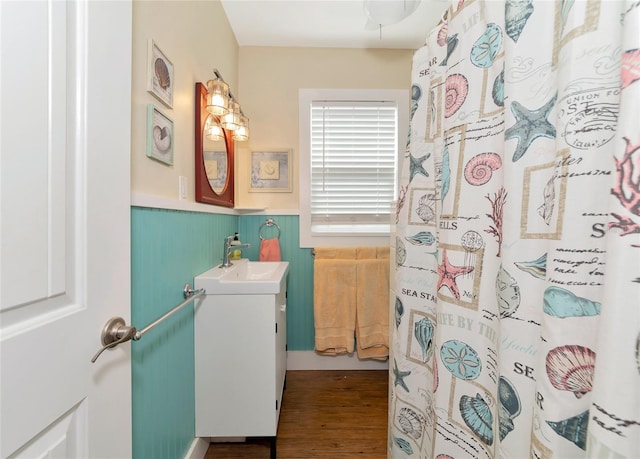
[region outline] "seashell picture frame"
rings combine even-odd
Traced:
[[[251,178],[249,192],[292,192],[292,149],[279,149],[272,151],[251,151]]]
[[[167,107],[172,108],[173,102],[173,92],[174,68],[171,62],[152,39],[148,39],[148,46],[147,84],[147,91],[151,93]]]
[[[147,108],[147,145],[146,154],[148,157],[168,165],[173,165],[173,121],[166,116],[156,108],[153,104],[149,104]]]

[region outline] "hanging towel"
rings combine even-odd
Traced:
[[[324,259],[349,259],[354,260],[356,257],[356,248],[350,247],[325,247],[321,248],[314,248],[315,254],[315,260]]]
[[[356,265],[356,340],[358,357],[362,359],[367,358],[386,360],[389,353],[389,257],[389,247],[367,247],[357,249],[358,259]]]
[[[354,336],[356,312],[356,268],[355,249],[317,249],[314,262],[314,306],[315,350],[321,355],[336,355],[354,352]],[[335,258],[339,253],[340,259]]]
[[[371,247],[357,247],[356,250],[356,257],[358,260],[371,259],[376,259],[377,257],[377,247],[373,246]]]
[[[273,238],[269,239],[262,239],[261,241],[259,255],[259,261],[281,261],[281,254],[280,249],[279,242],[278,238]]]

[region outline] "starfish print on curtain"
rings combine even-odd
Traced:
[[[426,45],[414,52],[411,85],[422,89],[411,108],[410,136],[399,185],[400,197],[395,217],[395,323],[391,326],[388,458],[480,459],[637,457],[640,447],[640,271],[640,3],[636,0],[451,0],[442,21],[427,36]]]
[[[456,283],[456,278],[459,276],[471,273],[475,268],[471,266],[455,266],[450,263],[447,257],[446,249],[442,249],[442,263],[438,267],[438,279],[437,290],[444,286],[447,287],[457,300],[461,299],[458,287]]]
[[[547,119],[555,104],[557,96],[555,94],[546,104],[539,108],[531,111],[515,100],[510,107],[516,120],[515,124],[505,131],[505,139],[517,139],[518,143],[513,155],[512,161],[515,162],[522,158],[535,139],[543,137],[554,139],[556,135],[556,128]]]

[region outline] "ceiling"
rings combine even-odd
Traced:
[[[429,32],[439,21],[448,5],[449,0],[221,0],[224,9],[239,46],[309,47],[418,49],[423,45]],[[386,6],[406,8],[407,3],[417,3],[416,9],[407,17],[393,24],[380,26],[370,19],[365,11],[365,2],[379,3],[369,8],[382,8],[381,3],[392,4]]]

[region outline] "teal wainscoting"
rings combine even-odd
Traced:
[[[193,307],[189,305],[146,334],[140,341],[132,342],[132,386],[133,454],[135,458],[171,459],[184,457],[193,441],[195,429],[194,422],[194,344]],[[142,328],[184,300],[182,290],[185,283],[193,285],[194,277],[221,262],[224,237],[237,231],[238,216],[133,207],[131,211],[131,242],[132,288],[131,298],[132,322],[137,328]]]
[[[289,351],[310,351],[314,349],[315,343],[313,308],[313,258],[311,254],[311,249],[299,249],[299,217],[288,215],[244,215],[239,218],[239,231],[241,242],[251,243],[251,248],[243,249],[243,257],[258,261],[260,240],[258,231],[261,225],[269,218],[273,218],[280,228],[280,244],[282,259],[290,263],[287,284],[287,345]],[[272,238],[278,233],[274,228],[264,227],[262,232],[263,238]]]

